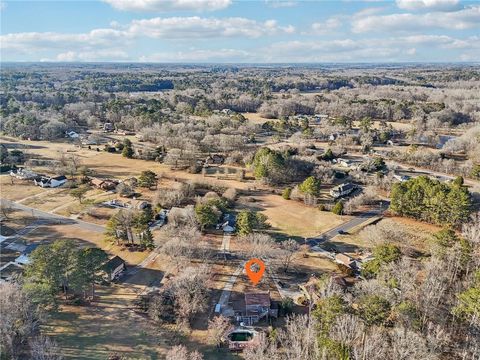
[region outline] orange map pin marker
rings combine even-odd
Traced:
[[[254,285],[257,285],[260,281],[263,276],[265,270],[265,266],[264,262],[259,259],[255,258],[253,258],[248,261],[245,265],[245,267],[246,273],[250,280]],[[252,271],[251,266],[256,265],[260,268],[257,272]]]

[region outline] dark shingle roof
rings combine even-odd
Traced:
[[[103,267],[104,267],[105,271],[110,272],[114,270],[121,265],[125,263],[125,261],[121,258],[118,256],[116,256],[106,262]]]

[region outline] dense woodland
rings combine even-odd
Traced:
[[[391,153],[391,156],[416,165],[438,164],[451,172],[469,176],[479,159],[479,144],[475,140],[480,130],[475,124],[480,120],[480,76],[478,68],[473,66],[408,66],[386,66],[380,69],[332,67],[287,67],[182,66],[46,65],[24,66],[11,64],[3,66],[0,100],[2,121],[1,129],[5,134],[24,138],[49,140],[64,137],[66,130],[84,132],[88,129],[97,129],[110,122],[117,130],[134,131],[163,149],[170,150],[170,161],[175,161],[179,151],[185,162],[191,163],[198,152],[227,152],[235,158],[233,150],[242,150],[261,133],[272,133],[283,139],[295,136],[294,140],[324,139],[333,133],[342,134],[336,145],[362,144],[367,147],[377,140],[385,141],[392,137],[405,136],[413,142],[436,144],[441,133],[460,133],[464,134],[448,142],[444,150],[446,154],[461,152],[467,153],[469,162],[460,164],[423,149],[407,155]],[[330,120],[312,128],[307,122],[292,115],[328,114]],[[266,118],[281,119],[261,125],[255,125],[245,121],[242,112],[255,112]],[[404,134],[391,128],[386,122],[414,123],[414,130]],[[359,133],[347,134],[354,121],[366,120]],[[382,127],[373,131],[370,120],[380,120]],[[219,111],[229,109],[234,115],[227,116]]]

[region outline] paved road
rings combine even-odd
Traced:
[[[456,177],[453,175],[424,168],[395,161],[391,160],[386,161],[387,166],[391,167],[395,167],[401,171],[410,171],[407,169],[412,169],[416,170],[412,173],[416,173],[416,175],[425,175],[432,176],[443,179],[452,180]],[[464,180],[464,184],[472,187],[475,189],[480,187],[480,181],[478,181],[466,178]]]
[[[324,242],[330,240],[337,235],[339,231],[347,232],[370,219],[382,215],[384,211],[388,209],[389,205],[389,201],[384,201],[381,207],[377,209],[368,211],[361,214],[355,217],[347,222],[332,229],[317,236],[312,238],[308,238],[307,240],[316,240],[320,242]]]
[[[30,213],[34,217],[45,220],[49,220],[53,222],[60,222],[58,223],[77,225],[83,229],[102,233],[106,230],[103,226],[83,221],[77,219],[73,219],[59,215],[37,209],[5,199],[0,199],[0,203],[11,207],[20,210]]]

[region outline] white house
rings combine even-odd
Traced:
[[[404,182],[409,180],[410,178],[410,176],[397,174],[394,174],[393,177],[401,182]]]
[[[66,183],[67,182],[67,178],[63,175],[62,176],[52,177],[45,177],[43,176],[35,178],[34,181],[35,185],[39,186],[43,188],[49,187],[52,188],[58,187]]]
[[[350,194],[355,188],[355,186],[353,184],[349,183],[345,183],[331,189],[330,191],[330,195],[335,198],[336,198]]]
[[[79,134],[74,131],[68,131],[67,133],[66,131],[66,136],[73,139],[79,138]]]

